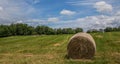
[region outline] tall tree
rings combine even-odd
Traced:
[[[82,32],[83,32],[83,29],[81,28],[76,28],[75,31],[75,33]]]
[[[9,36],[10,35],[9,28],[7,25],[0,25],[0,37],[2,37]]]
[[[106,32],[110,32],[113,31],[113,28],[111,27],[107,27],[103,30]]]

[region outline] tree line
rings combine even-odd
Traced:
[[[116,32],[120,31],[120,26],[118,27],[107,27],[104,29],[98,29],[100,30],[95,29],[91,29],[87,31],[87,33],[91,33],[102,32]]]
[[[4,25],[0,25],[0,37],[12,36],[23,35],[44,35],[42,34],[47,35],[51,35],[64,34],[74,34],[79,32],[83,32],[83,29],[81,28],[74,28],[76,29],[68,28],[62,28],[64,29],[60,28],[54,29],[47,26],[41,25],[43,26],[37,26],[35,27],[27,25],[28,24],[16,23],[18,24]]]
[[[74,28],[76,29],[70,28],[58,28],[54,29],[44,25],[34,27],[32,26],[27,25],[27,24],[18,23],[16,24],[4,25],[0,25],[0,37],[12,36],[23,35],[44,35],[42,34],[46,35],[50,35],[65,34],[74,34],[79,32],[83,32],[83,29],[81,28]],[[120,26],[118,27],[107,27],[104,29],[98,29],[100,30],[95,29],[91,29],[87,31],[87,33],[91,33],[102,32],[109,32],[120,31]]]

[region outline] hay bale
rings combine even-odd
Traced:
[[[70,38],[69,43],[67,47],[68,57],[74,59],[92,59],[95,54],[96,49],[96,45],[94,40],[90,34],[84,33],[78,33],[76,34]]]

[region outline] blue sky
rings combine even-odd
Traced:
[[[87,29],[97,29],[104,28],[109,26],[113,27],[116,26],[120,26],[120,0],[0,0],[0,24],[4,24],[19,23],[26,23],[33,26],[41,25],[45,25],[49,26],[53,28],[64,28],[69,27],[73,28],[80,27],[86,30]]]

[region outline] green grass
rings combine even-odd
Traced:
[[[66,49],[68,42],[69,38],[73,35],[50,35],[32,36],[14,36],[2,38],[0,38],[0,64],[120,64],[120,33],[118,32],[110,32],[108,33],[93,33],[91,34],[95,40],[96,42],[97,47],[97,51],[95,55],[94,59],[90,60],[78,60],[66,59],[65,56],[67,54]]]

